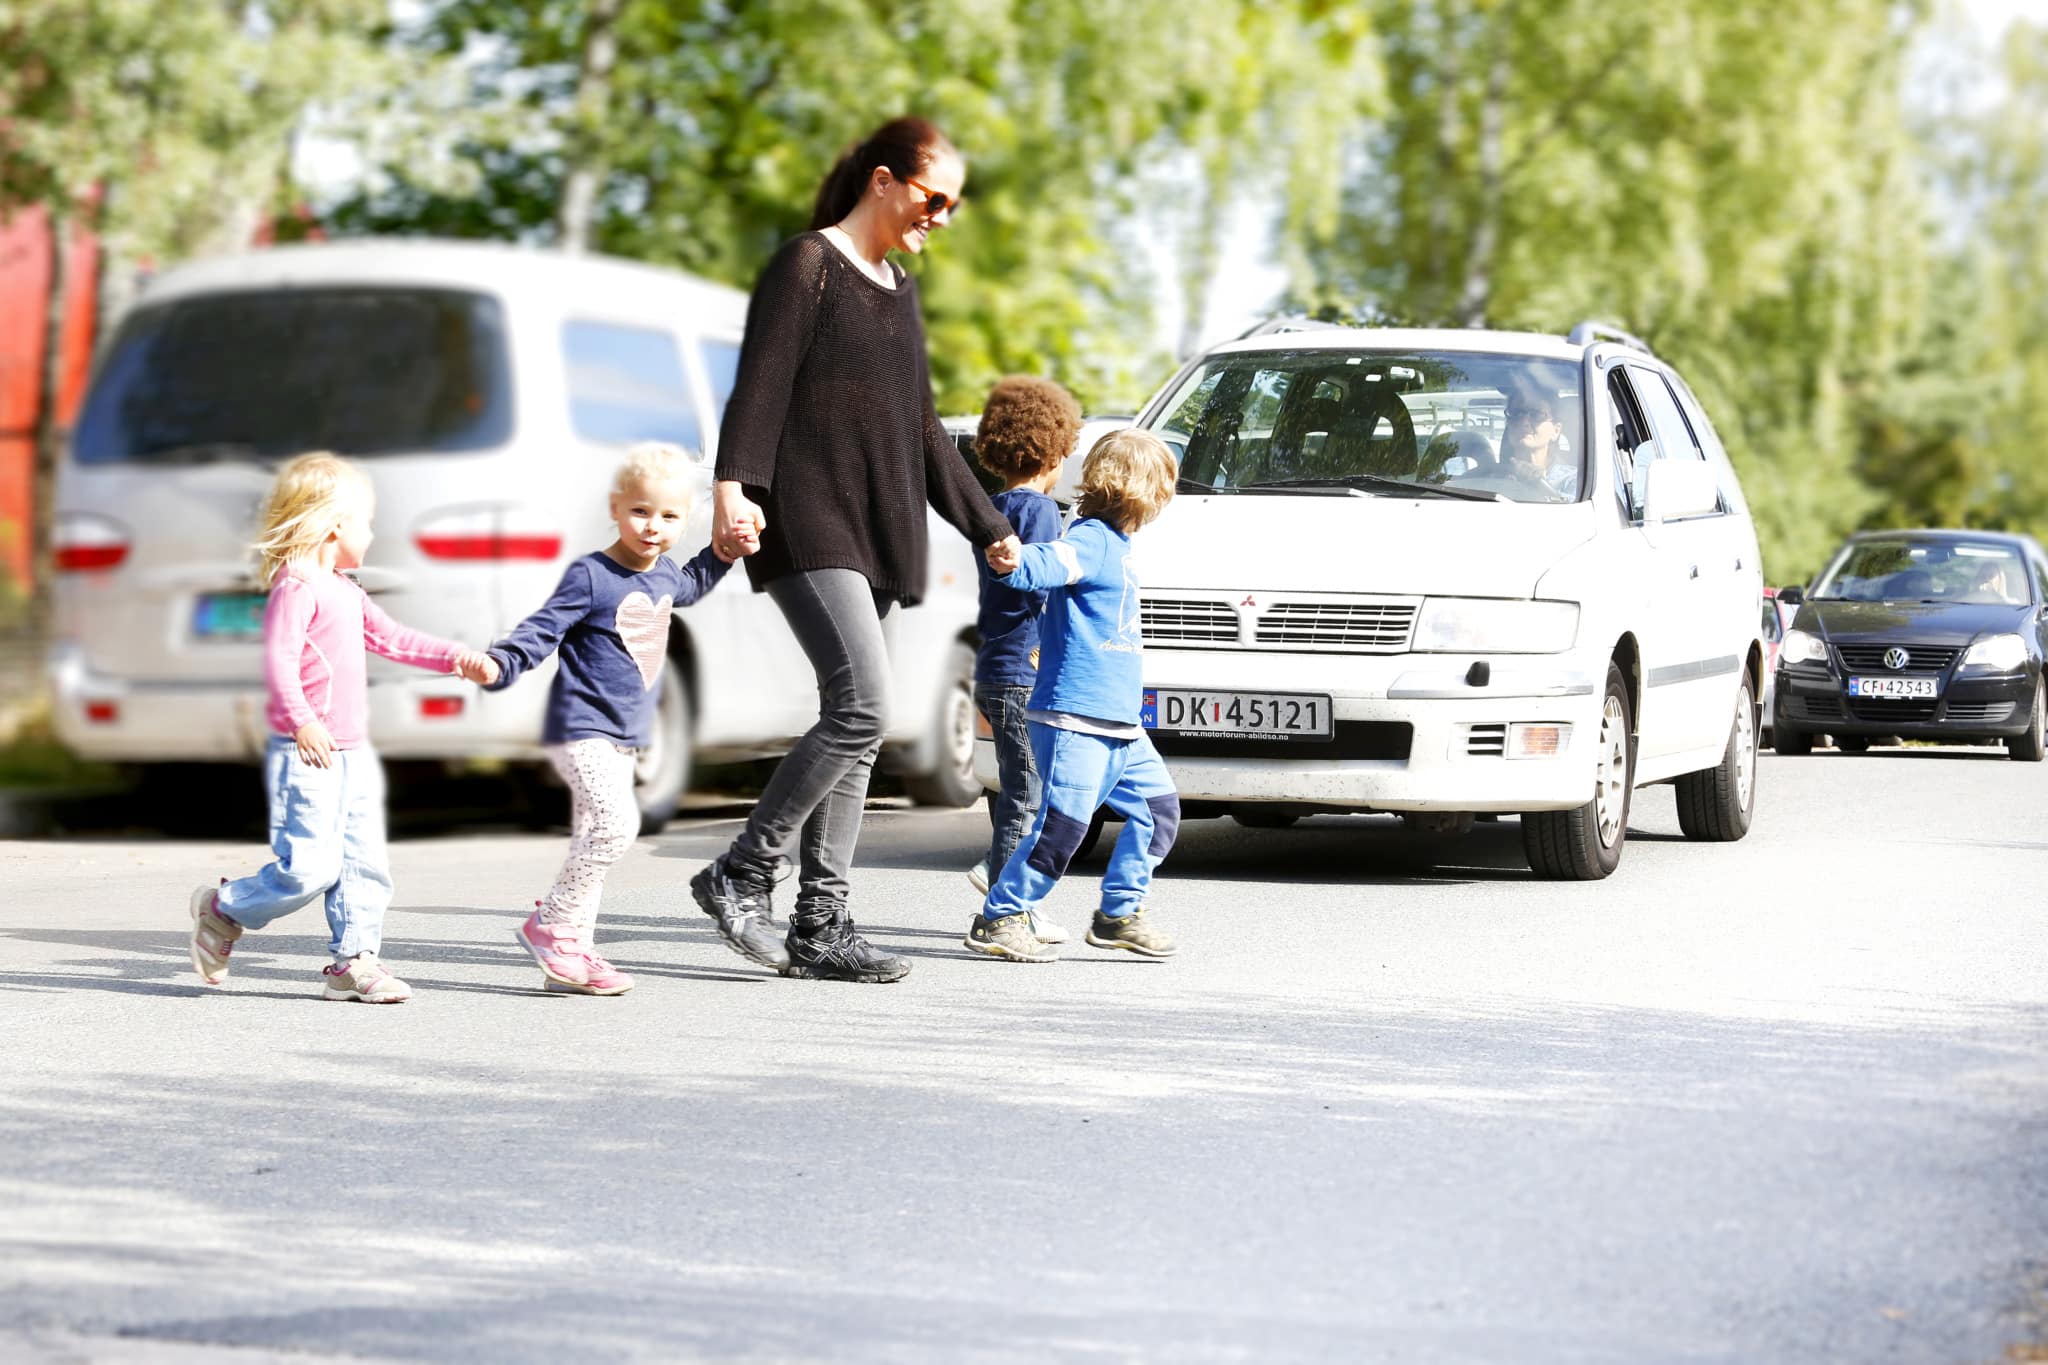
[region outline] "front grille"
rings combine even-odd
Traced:
[[[1288,649],[1318,649],[1400,650],[1407,645],[1417,608],[1409,603],[1375,602],[1281,602],[1268,607],[1257,619],[1255,638],[1258,645]]]
[[[1843,718],[1840,700],[1833,696],[1803,696],[1797,698],[1802,718],[1820,720],[1830,720]]]
[[[1837,645],[1844,667],[1854,673],[1874,672],[1907,675],[1937,674],[1947,670],[1959,651],[1956,647],[1921,645],[1880,644]],[[1885,652],[1895,647],[1904,649],[1910,657],[1904,668],[1894,670],[1884,662]]]
[[[1932,721],[1937,705],[1935,700],[1895,700],[1850,698],[1847,702],[1850,716],[1859,721],[1884,723],[1888,722],[1919,723]]]
[[[1141,620],[1143,637],[1146,644],[1209,643],[1237,644],[1239,638],[1238,614],[1227,603],[1213,600],[1144,597],[1141,601]]]
[[[1377,759],[1407,760],[1412,744],[1412,726],[1404,722],[1336,721],[1332,738],[1325,740],[1302,738],[1287,739],[1239,738],[1217,735],[1192,735],[1167,731],[1149,731],[1155,749],[1164,757],[1272,758],[1302,760]]]
[[[1970,724],[1998,723],[2008,720],[2016,709],[2016,703],[2009,701],[1983,702],[1950,702],[1945,713],[1945,719],[1950,722]]]
[[[1477,723],[1470,726],[1465,739],[1465,753],[1472,757],[1504,757],[1506,723]]]

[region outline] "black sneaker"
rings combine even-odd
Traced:
[[[782,969],[786,977],[876,983],[895,982],[908,974],[912,964],[907,958],[883,952],[860,936],[844,913],[801,933],[794,918],[787,940],[788,965]]]
[[[693,897],[702,911],[713,918],[721,936],[735,952],[765,967],[785,972],[791,963],[781,936],[774,932],[770,910],[773,882],[760,883],[732,874],[722,856],[695,874],[690,884]]]

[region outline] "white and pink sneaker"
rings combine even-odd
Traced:
[[[571,926],[544,924],[538,908],[515,931],[515,938],[536,960],[549,986],[558,985],[579,990],[589,982],[590,965],[584,946]]]
[[[622,972],[592,949],[584,946],[583,954],[586,976],[580,984],[567,983],[549,976],[544,985],[545,990],[603,996],[620,995],[632,989],[635,983],[630,975]]]

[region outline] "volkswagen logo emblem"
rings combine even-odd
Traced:
[[[1904,668],[1910,663],[1911,657],[1908,651],[1903,648],[1895,646],[1887,649],[1883,657],[1883,661],[1886,667],[1893,670],[1899,670]]]

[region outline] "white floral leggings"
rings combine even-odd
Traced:
[[[630,849],[639,831],[639,813],[633,790],[635,751],[603,739],[589,738],[546,747],[547,754],[567,786],[572,799],[571,842],[568,856],[553,886],[540,905],[540,922],[553,926],[571,926],[587,941],[594,926],[607,870]]]

